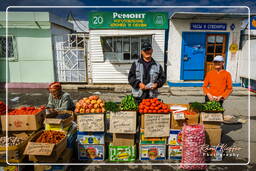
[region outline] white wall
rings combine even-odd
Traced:
[[[154,50],[153,55],[154,59],[159,62],[163,65],[164,59],[164,52],[165,34],[165,30],[90,30],[89,50],[89,55],[90,55],[89,59],[91,59],[92,79],[93,83],[128,83],[128,73],[132,63],[123,63],[115,64],[108,61],[104,59],[100,38],[102,36],[114,36],[137,35],[153,35],[152,46]]]
[[[239,70],[238,79],[241,77],[248,78],[249,70],[249,64],[250,62],[250,75],[251,79],[256,80],[256,49],[256,38],[250,40],[250,47],[249,44],[249,40],[246,41],[240,53],[239,54]],[[252,30],[250,35],[256,37],[256,30]],[[250,52],[250,58],[249,57],[249,50]],[[251,60],[249,62],[249,59]]]
[[[190,30],[190,23],[194,22],[194,23],[198,22],[199,23],[226,23],[227,25],[227,30],[225,31],[219,31],[220,32],[230,32],[230,26],[231,24],[235,24],[236,28],[235,27],[234,34],[230,33],[229,37],[228,48],[232,42],[237,42],[235,43],[239,44],[240,32],[241,22],[239,19],[235,20],[217,20],[219,21],[213,20],[182,20],[174,19],[170,21],[169,29],[168,48],[167,74],[167,81],[179,82],[180,80],[181,55],[182,41],[182,32],[218,32],[218,31],[202,30]],[[231,74],[234,82],[238,81],[236,77],[238,57],[238,53],[234,56],[231,59],[231,54],[232,53],[228,52],[227,57],[227,69]]]

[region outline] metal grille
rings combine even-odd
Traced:
[[[67,34],[69,35],[54,36],[55,54],[55,63],[57,71],[57,80],[61,82],[87,82],[87,69],[86,65],[87,57],[87,41],[88,39],[85,34]]]
[[[14,50],[14,40],[13,36],[7,36],[8,40],[8,41],[6,41],[6,36],[0,36],[0,56],[1,58],[5,58],[6,56],[6,42],[9,42],[8,43],[8,57],[10,58],[15,57]]]

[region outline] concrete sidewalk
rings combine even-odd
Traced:
[[[118,84],[120,85],[112,84],[90,84],[86,85],[82,84],[63,84],[63,88],[69,90],[88,90],[93,91],[91,90],[98,91],[106,91],[114,93],[130,93],[131,91],[131,86],[127,84]],[[168,85],[164,85],[163,87],[159,89],[159,92],[162,94],[177,96],[199,96],[203,95],[202,88],[200,87],[169,87]],[[241,87],[233,87],[233,91],[231,95],[232,96],[248,96],[249,91],[248,90],[248,89]],[[256,94],[251,92],[251,96],[256,96]]]

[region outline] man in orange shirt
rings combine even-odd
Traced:
[[[231,94],[232,90],[232,81],[230,73],[228,71],[224,70],[224,58],[221,56],[216,56],[213,61],[215,70],[208,72],[205,78],[203,86],[203,90],[205,95],[205,101],[219,101],[221,104],[222,105],[224,100]]]

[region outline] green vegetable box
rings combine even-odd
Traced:
[[[121,110],[124,111],[136,111],[138,109],[138,105],[137,105],[133,96],[132,95],[128,95],[124,97],[121,102]]]
[[[132,162],[136,160],[136,148],[135,144],[134,146],[113,146],[111,143],[109,146],[109,161],[118,162]]]

